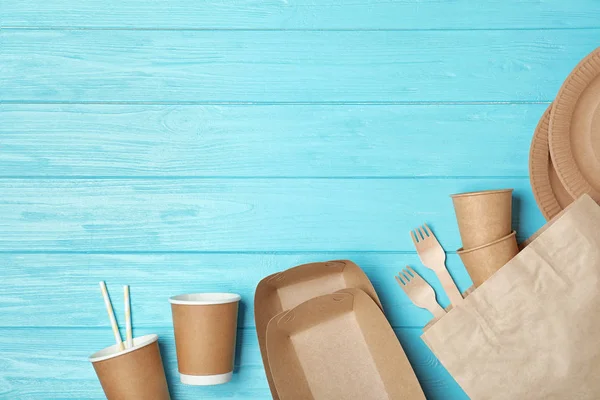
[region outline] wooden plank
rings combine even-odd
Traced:
[[[224,106],[181,105],[175,106],[118,105],[3,105],[0,111],[0,145],[0,176],[200,176],[344,177],[451,176],[527,176],[530,137],[547,104],[487,105],[258,105]]]
[[[103,399],[103,392],[92,367],[87,358],[94,352],[112,344],[110,330],[94,329],[60,329],[43,328],[39,329],[0,329],[0,365],[2,373],[1,395],[6,398],[35,399],[50,397],[64,399]],[[201,388],[193,388],[179,383],[172,327],[158,327],[147,329],[138,329],[135,333],[136,337],[151,333],[159,334],[159,342],[172,397],[176,399],[197,399],[201,389],[202,398],[228,398],[233,399],[264,398],[268,391],[254,330],[241,330],[238,335],[239,340],[237,352],[236,372],[231,384]]]
[[[3,30],[2,37],[0,100],[34,102],[173,102],[178,101],[201,102],[424,102],[517,101],[552,101],[564,79],[577,62],[597,46],[599,29],[574,30],[478,31],[310,31],[115,31],[97,30],[41,31]]]
[[[178,180],[148,179],[70,180],[0,179],[0,251],[220,251],[413,251],[413,245],[407,230],[428,221],[448,250],[458,249],[461,245],[449,194],[473,190],[509,187],[515,188],[515,202],[514,225],[521,238],[527,238],[544,223],[533,198],[528,179],[204,179]]]
[[[3,283],[0,289],[0,326],[107,327],[108,323],[98,285],[98,281],[105,280],[114,301],[118,321],[124,321],[121,303],[122,284],[130,284],[134,322],[137,327],[166,326],[171,323],[171,312],[167,299],[175,294],[203,292],[235,292],[242,296],[239,325],[245,327],[254,327],[253,297],[256,286],[264,276],[304,263],[344,258],[352,260],[362,267],[376,288],[392,326],[424,326],[431,318],[430,313],[413,305],[392,277],[407,265],[412,265],[436,289],[441,305],[446,306],[450,304],[433,272],[422,267],[416,254],[350,253],[250,254],[224,253],[208,254],[2,254]],[[458,256],[452,253],[448,258],[448,267],[462,291],[470,287],[471,282]]]
[[[432,29],[571,28],[597,26],[600,19],[600,8],[598,2],[591,0],[564,1],[556,0],[538,1],[494,0],[477,3],[467,0],[460,0],[449,2],[431,0],[392,1],[364,0],[256,1],[252,0],[218,1],[173,0],[168,2],[133,0],[122,1],[108,0],[100,3],[92,0],[79,1],[76,8],[68,0],[52,0],[41,3],[33,0],[8,1],[3,6],[2,27],[44,27],[181,29]]]
[[[93,352],[111,344],[111,334],[109,329],[105,330],[84,328],[78,329],[0,329],[0,365],[2,372],[0,394],[4,397],[25,400],[51,396],[62,399],[103,399],[103,393],[87,357]],[[238,335],[238,346],[236,367],[232,382],[226,385],[198,388],[186,386],[178,382],[176,359],[171,326],[139,330],[135,334],[157,333],[172,397],[176,399],[197,399],[200,394],[203,399],[266,399],[270,398],[254,330],[241,330]],[[420,339],[421,330],[417,329],[401,329],[397,334],[429,399],[468,399],[463,392]]]

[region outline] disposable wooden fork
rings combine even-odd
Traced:
[[[461,303],[463,299],[454,281],[445,266],[446,255],[444,250],[428,226],[425,224],[410,233],[422,264],[435,272],[443,287],[452,305],[455,306]]]
[[[426,309],[432,313],[434,318],[433,321],[437,320],[446,314],[445,310],[437,303],[434,290],[426,281],[411,268],[408,265],[405,270],[401,271],[395,278],[400,286],[416,306]]]

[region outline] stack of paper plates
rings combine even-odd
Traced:
[[[536,129],[530,152],[530,178],[536,200],[542,212],[547,219],[551,219],[575,199],[586,193],[590,195],[596,202],[600,202],[600,47],[581,61],[566,79],[553,103],[545,113]]]

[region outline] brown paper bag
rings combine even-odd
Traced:
[[[464,390],[473,399],[528,399],[600,399],[600,232],[600,207],[586,194],[573,204],[514,258],[466,298],[464,302],[427,329],[422,338]]]

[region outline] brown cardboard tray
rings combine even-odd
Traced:
[[[268,323],[275,315],[292,308],[314,297],[332,293],[338,290],[348,288],[357,288],[362,290],[366,293],[381,307],[379,299],[369,279],[356,264],[348,260],[334,260],[325,262],[318,262],[300,265],[269,276],[260,281],[256,288],[254,304],[255,312],[255,321],[258,339],[266,375],[270,386],[273,399],[277,400],[278,396],[273,383],[266,350],[266,331]]]
[[[410,364],[394,332],[383,313],[372,299],[360,289],[346,289],[339,292],[314,298],[305,302],[291,310],[279,314],[270,321],[267,330],[267,346],[269,362],[279,397],[283,400],[294,399],[340,399],[351,400],[426,399]]]

